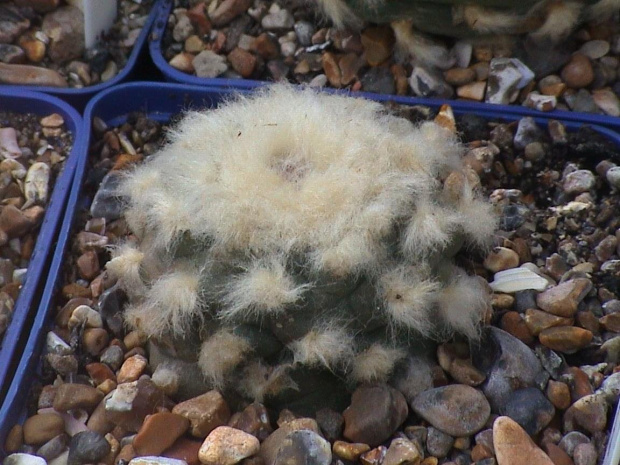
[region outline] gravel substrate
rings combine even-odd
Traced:
[[[175,69],[204,78],[230,78],[272,81],[286,80],[318,87],[331,87],[378,93],[430,97],[459,98],[492,103],[524,105],[547,112],[555,108],[620,116],[620,83],[618,79],[620,52],[620,23],[617,18],[603,24],[590,24],[576,31],[562,44],[548,49],[519,38],[509,41],[497,40],[491,44],[472,41],[445,41],[451,56],[443,70],[432,69],[395,56],[394,35],[389,26],[369,24],[360,31],[335,29],[319,17],[309,2],[296,1],[228,0],[223,1],[175,0],[161,47],[165,58]]]
[[[384,383],[357,388],[344,412],[321,408],[312,419],[287,410],[276,412],[261,404],[241,401],[214,390],[192,399],[177,399],[175,385],[164,372],[151,373],[145,339],[139,332],[126,332],[120,319],[122,297],[103,269],[109,256],[106,246],[117,243],[129,231],[120,216],[119,203],[107,195],[111,182],[107,172],[126,169],[155,151],[162,133],[161,125],[136,113],[120,128],[108,128],[100,119],[93,122],[95,138],[84,192],[96,195],[96,205],[79,215],[64,269],[64,282],[58,297],[53,330],[48,333],[39,385],[33,390],[28,420],[12,429],[6,441],[7,464],[73,464],[96,463],[242,465],[302,464],[425,465],[597,464],[603,457],[620,388],[620,298],[620,219],[616,213],[620,198],[620,148],[587,127],[570,134],[557,120],[538,127],[529,117],[507,125],[468,115],[452,120],[450,108],[444,108],[438,120],[457,128],[468,147],[465,160],[480,176],[482,187],[502,215],[493,250],[485,258],[463,260],[462,266],[488,280],[493,291],[491,310],[478,342],[470,344],[458,338],[438,344],[433,368],[413,373],[399,384],[403,391]],[[436,118],[436,111],[425,107],[395,107],[391,109],[414,121]]]
[[[84,31],[84,16],[79,8],[60,0],[39,0],[33,2],[18,0],[14,2],[0,3],[0,82],[5,84],[81,88],[107,81],[115,77],[124,67],[142,28],[146,22],[154,0],[118,0],[117,19],[109,31],[96,46],[85,50]]]
[[[10,322],[14,306],[26,275],[41,223],[57,176],[63,168],[65,160],[72,148],[73,135],[67,131],[62,115],[53,114],[42,117],[32,114],[23,114],[0,112],[0,206],[0,342]]]

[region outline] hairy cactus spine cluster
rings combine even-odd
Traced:
[[[259,401],[299,387],[289,373],[300,368],[330,371],[350,384],[387,380],[394,368],[422,339],[459,332],[472,337],[487,305],[484,286],[453,264],[453,256],[464,247],[487,245],[496,224],[490,206],[476,196],[476,176],[461,163],[463,149],[453,134],[433,122],[415,126],[405,119],[388,114],[380,103],[276,85],[248,97],[239,97],[213,110],[188,112],[174,128],[163,148],[127,176],[120,189],[127,200],[125,216],[134,236],[116,250],[108,268],[129,295],[130,305],[126,312],[127,323],[143,332],[186,367],[198,365],[208,386],[232,390]]]

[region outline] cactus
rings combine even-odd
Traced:
[[[381,103],[275,85],[247,97],[237,97],[214,110],[188,112],[170,132],[165,146],[124,178],[120,190],[126,201],[125,218],[134,236],[115,250],[107,268],[127,292],[130,304],[124,315],[128,324],[146,334],[154,343],[153,349],[173,357],[196,382],[196,366],[200,368],[205,385],[264,401],[311,386],[306,378],[302,387],[293,374],[300,371],[333,378],[350,388],[360,383],[388,380],[396,364],[430,338],[443,338],[457,332],[474,338],[487,305],[487,291],[478,277],[468,275],[453,263],[458,250],[488,246],[496,221],[490,205],[478,198],[476,175],[460,160],[464,150],[453,133],[430,121],[416,127],[407,120],[389,114]]]

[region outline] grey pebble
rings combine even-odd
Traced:
[[[71,440],[69,447],[69,452],[67,465],[81,465],[87,463],[97,463],[110,452],[111,447],[107,440],[99,433],[92,431],[83,431],[75,435]]]
[[[41,446],[37,451],[37,455],[44,458],[46,461],[50,461],[61,455],[65,450],[69,441],[68,435],[63,433],[53,438],[46,443]]]
[[[490,403],[493,411],[497,412],[509,399],[516,387],[529,387],[534,385],[538,375],[542,369],[541,364],[535,354],[527,345],[508,333],[498,328],[490,327],[483,330],[482,336],[478,344],[472,348],[472,359],[474,366],[486,374],[487,380],[480,386]]]
[[[555,408],[542,392],[538,388],[531,387],[514,391],[508,401],[500,410],[500,414],[508,416],[514,420],[525,429],[527,433],[533,436],[539,433],[553,418],[555,414]]]
[[[273,465],[301,464],[308,465],[330,465],[332,460],[331,444],[312,430],[297,430],[289,433],[282,443],[276,455]]]
[[[45,459],[41,457],[35,455],[24,453],[15,453],[6,457],[2,463],[5,465],[48,465]]]
[[[103,178],[92,202],[90,210],[91,216],[96,218],[100,217],[110,221],[120,218],[123,204],[121,196],[119,196],[118,191],[121,179],[121,175],[116,171],[112,171]]]
[[[583,443],[577,445],[574,449],[572,457],[575,465],[596,465],[598,457],[596,449],[594,445],[590,443]]]
[[[577,445],[585,443],[590,443],[590,439],[584,434],[580,432],[576,431],[571,431],[562,438],[558,444],[559,447],[563,450],[571,457]]]
[[[114,371],[118,370],[121,366],[124,360],[124,353],[120,346],[113,345],[108,347],[104,350],[100,356],[100,362],[104,363],[110,367]]]
[[[453,437],[433,427],[429,427],[427,432],[426,447],[430,455],[440,458],[446,457],[452,448],[454,441]]]

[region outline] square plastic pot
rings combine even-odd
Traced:
[[[350,94],[381,101],[392,100],[407,104],[422,104],[434,106],[447,103],[454,107],[461,104],[471,112],[476,113],[491,111],[497,114],[551,118],[567,122],[597,125],[620,131],[620,117],[559,110],[544,112],[516,105],[498,105],[460,100],[454,100],[434,99],[378,94],[363,92],[359,92]],[[168,20],[174,5],[174,0],[161,0],[157,6],[156,17],[149,40],[149,52],[153,63],[167,81],[181,84],[231,88],[242,90],[250,90],[270,83],[267,81],[244,79],[216,78],[203,78],[182,72],[171,66],[163,56],[162,43]],[[348,92],[326,87],[325,91],[332,92]]]
[[[19,90],[8,91],[0,87],[0,110],[20,114],[32,113],[43,116],[55,113],[62,115],[67,129],[73,134],[73,147],[65,162],[63,170],[57,177],[35,244],[23,285],[15,303],[11,321],[0,343],[0,399],[4,398],[22,353],[35,312],[39,304],[40,290],[45,281],[47,268],[52,257],[59,225],[64,216],[65,206],[70,191],[77,162],[79,147],[83,146],[85,135],[81,117],[74,108],[57,98],[43,94]]]
[[[91,126],[93,118],[99,117],[109,126],[116,126],[125,122],[129,113],[137,111],[146,111],[149,117],[161,122],[169,121],[172,116],[190,108],[207,108],[215,106],[232,92],[249,93],[249,89],[235,89],[219,87],[201,87],[181,84],[136,82],[126,84],[104,91],[91,100],[85,110],[84,123],[87,134],[81,147],[75,175],[64,218],[59,234],[56,251],[49,269],[48,278],[30,334],[16,373],[0,412],[0,448],[4,446],[6,435],[14,424],[24,421],[26,416],[25,408],[29,393],[28,388],[37,375],[45,339],[46,332],[50,330],[53,317],[55,294],[61,283],[61,271],[75,216],[79,209],[88,207],[92,199],[81,192],[86,173],[88,148],[92,139]],[[377,100],[392,100],[406,104],[421,104],[437,108],[443,103],[450,103],[455,114],[475,113],[479,116],[494,120],[513,121],[520,119],[521,115],[509,114],[499,111],[493,106],[472,104],[455,101],[442,101],[402,98],[391,98],[387,96],[364,95]],[[616,414],[607,452],[602,465],[617,465],[620,457],[620,415]],[[595,130],[620,146],[620,134],[601,126],[592,126]],[[569,130],[577,130],[584,122],[573,120],[561,120]],[[556,115],[538,114],[536,120],[540,124],[545,124]]]
[[[118,74],[109,80],[95,85],[81,88],[62,88],[47,86],[30,86],[8,85],[0,84],[0,90],[11,93],[25,91],[30,91],[43,92],[47,94],[55,96],[65,101],[81,112],[91,97],[101,91],[109,88],[136,77],[145,78],[151,64],[146,49],[146,45],[149,33],[154,22],[163,0],[154,0],[153,5],[146,21],[133,47],[126,64],[118,73]]]

